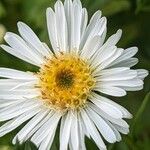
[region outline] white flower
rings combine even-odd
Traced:
[[[60,132],[59,136],[60,142],[60,150],[67,150],[68,145],[71,150],[86,150],[84,139],[86,136],[94,140],[99,149],[105,150],[106,148],[101,136],[107,141],[111,143],[122,140],[120,133],[127,134],[129,131],[129,125],[122,119],[133,117],[126,109],[109,99],[104,97],[101,93],[118,97],[125,96],[127,91],[134,91],[143,89],[143,80],[149,73],[143,69],[134,70],[130,68],[138,62],[138,58],[132,58],[137,52],[137,47],[132,47],[127,49],[117,48],[116,44],[120,39],[122,31],[120,29],[105,42],[106,30],[106,18],[101,16],[101,12],[97,11],[92,17],[87,26],[88,18],[87,10],[83,8],[79,0],[65,0],[64,6],[61,1],[57,1],[54,7],[54,11],[49,7],[46,12],[47,18],[47,23],[49,36],[53,50],[50,50],[46,44],[41,42],[31,29],[25,24],[21,22],[17,23],[20,36],[10,32],[7,32],[4,38],[8,45],[0,45],[4,50],[9,53],[29,63],[39,67],[39,71],[35,73],[19,71],[12,69],[4,68],[0,68],[0,76],[5,79],[0,79],[0,121],[8,121],[0,127],[0,136],[5,135],[27,121],[27,123],[13,139],[14,145],[18,139],[20,143],[24,142],[29,139],[37,146],[39,150],[49,150],[52,144],[59,121],[60,123]]]

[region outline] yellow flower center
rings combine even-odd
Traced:
[[[39,73],[38,72],[39,81],[39,85],[41,93],[41,97],[45,104],[50,107],[54,109],[68,110],[69,109],[78,109],[79,107],[83,107],[86,104],[88,96],[90,93],[95,83],[95,81],[93,77],[92,76],[92,71],[90,67],[87,62],[83,60],[78,56],[74,54],[65,54],[61,53],[59,56],[51,58],[46,61],[45,65],[42,66]]]

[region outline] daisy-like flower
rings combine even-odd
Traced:
[[[133,117],[124,107],[103,96],[108,95],[118,97],[125,96],[127,91],[135,91],[143,89],[143,80],[149,73],[143,69],[134,70],[130,68],[138,62],[138,58],[132,58],[137,52],[137,48],[133,47],[125,49],[119,48],[116,45],[121,36],[122,31],[118,29],[117,33],[108,38],[105,43],[106,29],[106,18],[101,16],[100,10],[93,15],[88,24],[88,17],[87,10],[83,8],[79,0],[65,0],[64,4],[60,1],[56,2],[54,9],[48,8],[46,12],[48,32],[51,44],[53,50],[50,50],[46,44],[41,42],[31,29],[24,23],[18,21],[18,28],[20,36],[10,32],[7,32],[4,38],[8,45],[0,45],[4,50],[9,53],[29,63],[39,67],[38,73],[26,72],[5,68],[0,68],[0,75],[3,79],[0,80],[0,121],[8,121],[0,127],[0,137],[19,127],[22,123],[27,122],[25,126],[17,133],[13,140],[14,145],[18,140],[21,144],[27,140],[33,141],[39,150],[49,150],[52,144],[58,124],[60,124],[60,132],[59,136],[60,150],[67,150],[68,146],[72,150],[85,150],[86,148],[84,140],[85,136],[92,139],[101,150],[107,149],[101,137],[111,143],[122,140],[120,133],[127,134],[129,131],[129,125],[122,119]]]

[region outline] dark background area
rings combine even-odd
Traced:
[[[83,6],[86,7],[89,13],[89,18],[98,9],[102,10],[104,16],[106,16],[108,20],[108,30],[107,37],[116,32],[119,28],[123,30],[122,38],[118,44],[119,47],[127,48],[131,46],[137,46],[139,49],[137,56],[139,59],[139,63],[133,68],[144,68],[150,71],[150,0],[82,0]],[[108,150],[150,150],[150,85],[150,77],[148,76],[145,80],[145,85],[143,90],[136,92],[128,92],[128,95],[122,98],[112,98],[118,103],[127,108],[133,115],[133,119],[128,121],[131,131],[129,135],[123,135],[123,139],[122,142],[111,144],[106,143],[108,146]],[[17,33],[17,22],[22,21],[28,24],[35,32],[39,36],[41,40],[49,44],[46,23],[46,17],[45,13],[47,7],[52,7],[57,0],[0,0],[0,44],[4,43],[3,36],[6,31],[9,31]],[[0,67],[6,67],[13,68],[21,70],[26,70],[35,71],[38,69],[22,61],[15,57],[8,54],[0,48]],[[20,146],[21,145],[12,146],[11,140],[19,128],[17,130],[1,138],[0,139],[0,150],[32,150],[36,149],[33,144],[28,142]],[[86,138],[87,150],[98,150],[94,143],[90,140]],[[58,141],[57,136],[53,145],[52,150],[58,150]]]

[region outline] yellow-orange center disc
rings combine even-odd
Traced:
[[[87,98],[95,83],[95,81],[93,77],[92,76],[92,71],[87,63],[79,57],[74,54],[62,54],[62,52],[59,56],[51,58],[46,61],[45,65],[42,66],[39,73],[38,72],[39,82],[39,86],[41,93],[41,98],[45,103],[48,106],[55,109],[67,110],[70,109],[76,109],[80,107],[82,107],[86,104]]]

